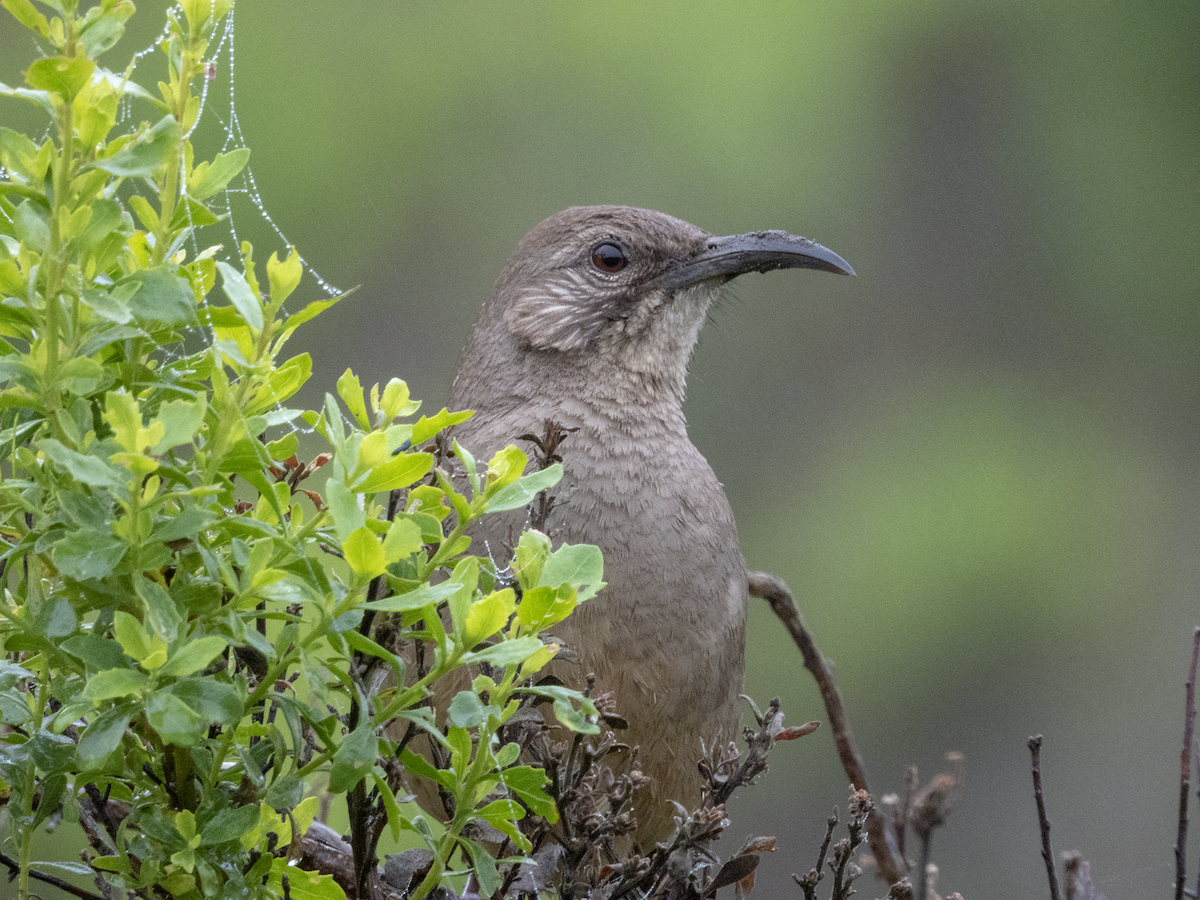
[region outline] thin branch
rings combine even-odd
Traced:
[[[805,900],[816,900],[816,888],[819,882],[824,876],[825,861],[834,831],[839,821],[836,806],[833,815],[827,819],[827,826],[825,835],[819,851],[816,864],[803,878],[795,874],[791,877],[801,886]]]
[[[1193,762],[1195,771],[1200,772],[1200,741],[1194,745],[1194,751]],[[1200,898],[1200,865],[1198,865],[1197,872],[1196,887],[1190,896],[1194,898]],[[1200,783],[1198,783],[1197,790],[1197,800],[1200,804]]]
[[[83,900],[105,900],[101,896],[71,884],[60,878],[31,869],[28,874],[31,878],[48,884]],[[10,871],[10,880],[20,869],[20,862],[0,852],[0,863],[8,867]]]
[[[1042,854],[1047,870],[1051,900],[1061,900],[1050,842],[1050,823],[1046,814],[1040,771],[1040,750],[1043,738],[1040,734],[1027,739],[1031,755],[1031,766],[1034,791],[1042,842]]]
[[[1177,841],[1175,849],[1176,874],[1175,893],[1175,900],[1183,900],[1186,880],[1186,840],[1188,824],[1188,808],[1190,784],[1190,769],[1196,713],[1195,694],[1197,675],[1197,664],[1200,657],[1200,626],[1194,630],[1192,654],[1188,678],[1185,688],[1185,722],[1183,744],[1181,756],[1181,773]]]
[[[916,885],[916,900],[925,900],[928,896],[930,878],[929,873],[929,867],[931,856],[932,829],[924,834],[919,835],[920,844],[919,865],[919,879]]]
[[[812,673],[818,685],[830,722],[839,756],[847,777],[859,789],[869,791],[863,760],[854,740],[853,732],[830,668],[818,651],[810,634],[805,627],[786,583],[777,576],[762,572],[750,572],[749,577],[749,595],[765,600],[790,633],[802,654],[805,667]],[[870,846],[883,879],[890,885],[905,877],[907,867],[882,812],[877,808],[871,812],[867,825]]]

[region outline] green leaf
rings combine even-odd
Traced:
[[[88,485],[111,488],[124,484],[124,477],[121,471],[100,458],[75,452],[54,439],[48,438],[38,442],[37,447],[55,464],[69,473],[73,478]]]
[[[466,773],[467,766],[471,760],[471,754],[473,743],[471,732],[467,729],[451,725],[447,730],[446,738],[451,750],[451,760],[452,768],[461,782]],[[483,747],[482,752],[487,753],[487,749]]]
[[[49,116],[55,116],[55,109],[48,93],[44,91],[34,90],[23,88],[12,88],[0,81],[0,96],[10,96],[25,99],[38,105]]]
[[[92,287],[83,289],[80,299],[99,316],[117,324],[125,324],[134,320],[130,306],[130,300],[140,287],[135,283],[126,283],[106,291]]]
[[[156,429],[152,439],[149,429],[143,427],[141,409],[136,399],[122,390],[105,394],[104,420],[112,427],[114,437],[121,448],[130,453],[141,454],[159,439],[160,428]]]
[[[521,533],[515,552],[513,564],[514,573],[523,589],[531,590],[540,584],[542,570],[551,552],[551,541],[546,535],[539,531],[531,529]]]
[[[234,727],[239,723],[245,711],[242,700],[244,693],[240,692],[231,684],[209,677],[203,678],[183,678],[168,686],[165,690],[183,702],[203,719],[205,724],[216,723],[226,727]]]
[[[266,446],[268,453],[273,460],[281,461],[286,460],[295,455],[299,449],[299,439],[296,432],[290,432],[278,440],[268,442]]]
[[[58,378],[58,384],[65,390],[70,393],[81,396],[86,396],[94,392],[105,379],[105,368],[97,361],[88,357],[76,356],[66,361],[59,371]]]
[[[533,813],[552,823],[558,821],[558,811],[553,799],[545,792],[545,786],[550,782],[545,770],[539,767],[523,766],[514,766],[500,772],[502,781],[508,789],[525,803]]]
[[[132,142],[125,145],[110,157],[93,161],[90,166],[122,177],[151,177],[162,164],[166,162],[180,142],[179,126],[173,115],[167,115],[146,132]]]
[[[38,149],[26,135],[9,128],[0,127],[0,163],[9,170],[10,174],[26,182],[38,182],[43,180],[45,173],[38,159],[39,153]]]
[[[408,486],[429,472],[433,464],[433,455],[425,453],[403,453],[380,465],[375,466],[366,475],[353,486],[355,490],[364,493],[371,493],[394,490]]]
[[[128,203],[145,230],[156,233],[160,226],[160,219],[157,212],[146,198],[135,194],[129,198]]]
[[[366,513],[357,494],[353,492],[337,479],[331,478],[326,482],[325,495],[327,507],[332,517],[335,533],[339,540],[345,541],[354,532],[365,527]]]
[[[90,80],[96,63],[83,55],[72,57],[52,57],[39,60],[33,63],[25,74],[27,83],[34,88],[58,94],[68,102],[72,101]]]
[[[474,813],[475,817],[484,821],[488,824],[510,837],[519,849],[526,852],[531,849],[531,844],[527,837],[521,833],[514,823],[524,817],[525,811],[523,807],[514,800],[506,799],[501,799],[493,801]]]
[[[133,13],[133,3],[118,3],[95,19],[84,25],[81,35],[88,56],[93,59],[116,44],[124,32],[124,22]]]
[[[460,585],[460,590],[448,598],[448,606],[454,630],[461,634],[465,626],[465,618],[478,583],[480,572],[480,562],[478,558],[470,557],[457,561],[449,581]]]
[[[120,704],[101,713],[86,726],[78,745],[78,752],[82,761],[98,761],[119,747],[129,721],[135,714],[132,704]]]
[[[272,859],[270,874],[266,884],[271,890],[273,896],[284,897],[285,893],[283,889],[282,882],[284,876],[288,877],[288,890],[286,895],[295,900],[346,900],[346,895],[331,875],[305,870],[290,864],[285,856]]]
[[[560,724],[578,733],[591,734],[599,733],[599,726],[587,720],[586,716],[597,716],[598,712],[593,701],[576,691],[561,685],[542,684],[535,687],[526,688],[531,693],[553,699],[555,715]],[[580,710],[575,707],[575,703],[580,704]]]
[[[203,825],[201,831],[202,838],[201,847],[224,843],[228,841],[237,840],[256,825],[259,820],[259,807],[252,805],[222,809]]]
[[[272,464],[264,446],[258,441],[247,437],[243,437],[236,441],[221,461],[221,470],[238,474],[248,478],[255,475],[261,475],[262,470]],[[265,494],[271,490],[268,483],[258,489]]]
[[[376,788],[383,802],[393,841],[399,841],[402,827],[411,827],[401,810],[394,793],[381,773],[373,770],[372,773]]]
[[[510,742],[503,745],[494,755],[495,766],[499,769],[505,768],[513,764],[519,756],[521,751],[521,746],[514,742]]]
[[[511,484],[523,474],[529,459],[526,454],[514,445],[510,444],[496,453],[488,463],[487,472],[487,492],[492,494]]]
[[[284,336],[289,336],[301,325],[313,319],[348,295],[348,293],[324,300],[310,302],[300,310],[287,318],[284,329]]]
[[[39,804],[28,826],[32,830],[36,830],[50,816],[51,812],[58,808],[66,789],[68,780],[66,774],[59,772],[45,777],[40,784],[40,797]]]
[[[437,769],[423,757],[415,753],[411,749],[406,747],[401,751],[400,758],[406,770],[417,777],[424,778],[446,787],[452,786],[454,777],[452,772]]]
[[[75,762],[76,752],[75,742],[65,735],[52,733],[43,728],[38,730],[26,744],[33,762],[42,771],[48,773],[66,770]]]
[[[204,668],[225,650],[228,645],[224,638],[213,635],[209,635],[198,639],[185,642],[177,651],[169,655],[166,663],[159,671],[159,677],[181,677],[190,675]]]
[[[373,578],[386,570],[387,562],[380,541],[370,529],[364,526],[352,532],[342,543],[342,550],[346,562],[357,575],[365,579]]]
[[[370,774],[378,756],[378,742],[373,723],[367,719],[344,739],[334,755],[330,771],[328,791],[335,794],[345,793],[351,789],[362,779]]]
[[[118,283],[118,287],[136,286],[138,290],[129,297],[129,307],[134,316],[145,322],[157,322],[169,327],[197,324],[195,309],[195,295],[188,280],[166,267],[138,270]]]
[[[452,724],[461,728],[474,728],[480,726],[491,716],[499,716],[501,711],[498,707],[491,705],[485,705],[480,697],[474,692],[470,690],[463,690],[456,694],[447,708],[447,713],[449,720]]]
[[[377,611],[398,612],[418,610],[441,601],[461,590],[461,585],[453,582],[444,582],[436,585],[424,584],[411,591],[363,604],[363,608]]]
[[[525,628],[537,632],[550,627],[566,618],[574,609],[577,603],[575,589],[567,583],[554,588],[543,585],[525,592],[517,609],[518,619]]]
[[[160,665],[166,660],[166,644],[160,638],[152,637],[136,618],[122,610],[117,610],[114,615],[113,629],[114,635],[125,653],[145,666],[150,667],[147,663],[160,654],[162,658],[156,665]]]
[[[174,600],[164,587],[155,581],[138,576],[135,583],[135,592],[142,601],[146,613],[144,621],[148,631],[167,644],[172,643],[176,638],[180,627],[183,623],[183,617]],[[162,665],[160,660],[155,666]]]
[[[410,415],[416,412],[420,405],[420,401],[411,401],[410,392],[406,382],[398,378],[391,378],[385,386],[380,401],[376,402],[376,389],[372,388],[372,406],[382,414],[383,421],[390,421],[398,417]]]
[[[295,289],[299,284],[303,274],[303,265],[299,256],[294,247],[289,246],[289,254],[284,260],[280,261],[276,253],[272,253],[267,263],[270,299],[273,309],[278,310],[280,306]]]
[[[246,324],[256,331],[261,331],[263,326],[263,312],[261,302],[242,273],[223,261],[217,261],[216,265],[223,277],[223,290]]]
[[[69,532],[54,548],[54,563],[60,573],[78,581],[96,578],[104,578],[113,572],[124,556],[126,545],[123,540],[109,533],[88,530]]]
[[[474,665],[484,661],[497,666],[505,666],[521,662],[542,648],[543,644],[537,637],[532,635],[503,641],[480,650],[463,654],[461,661],[463,665]]]
[[[510,587],[499,591],[495,591],[475,602],[468,609],[463,630],[463,644],[467,647],[471,647],[495,634],[507,625],[515,607],[515,592]]]
[[[472,496],[477,498],[480,493],[481,488],[477,465],[474,455],[466,448],[460,445],[457,440],[452,440],[452,447],[454,454],[462,464],[472,491]]]
[[[38,633],[47,638],[62,638],[74,633],[78,624],[78,620],[69,600],[64,596],[46,598],[34,621],[34,627]]]
[[[49,214],[44,206],[31,200],[26,200],[19,205],[13,220],[13,230],[18,240],[27,247],[40,253],[45,253],[49,245],[50,231]]]
[[[118,203],[112,200],[98,198],[90,201],[89,207],[92,211],[91,218],[81,233],[74,238],[75,245],[82,250],[88,249],[103,239],[120,226],[122,220],[121,209]]]
[[[411,555],[421,549],[423,545],[423,536],[419,525],[410,519],[406,518],[398,518],[392,522],[382,544],[385,559],[388,565],[392,564]]]
[[[192,198],[202,201],[221,190],[247,165],[250,154],[249,148],[239,148],[226,153],[218,154],[211,163],[203,162],[196,165],[188,179],[188,193]]]
[[[605,585],[603,581],[603,555],[597,546],[585,544],[575,545],[564,544],[552,553],[543,566],[540,578],[540,584],[553,587],[563,584],[569,584],[576,588],[577,593],[576,602],[582,602],[595,596]]]
[[[29,0],[0,0],[0,5],[9,11],[18,21],[21,25],[43,37],[49,36],[49,23],[46,19],[32,4]]]
[[[309,354],[303,353],[289,359],[280,365],[269,375],[267,381],[247,409],[247,414],[252,415],[260,414],[290,398],[308,381],[312,371],[312,359]]]
[[[125,665],[125,655],[119,644],[115,641],[101,636],[94,631],[86,635],[76,635],[65,640],[61,645],[61,649],[82,661],[90,671],[97,672],[112,668],[118,668]]]
[[[351,630],[345,632],[343,637],[353,650],[366,655],[374,656],[387,662],[397,673],[397,682],[403,685],[406,671],[406,665],[403,659],[357,631]]]
[[[430,417],[423,416],[414,423],[412,439],[414,446],[420,445],[441,431],[471,418],[475,413],[469,410],[451,413],[445,408]]]
[[[208,722],[194,709],[173,693],[166,691],[155,691],[147,698],[146,715],[149,724],[165,742],[185,747],[198,743],[207,731]]]
[[[304,782],[293,773],[277,779],[273,782],[267,792],[265,800],[274,810],[281,811],[295,807],[304,799]]]
[[[216,514],[209,508],[193,505],[186,507],[172,517],[157,524],[150,537],[151,541],[166,542],[195,538],[216,520]]]
[[[90,864],[96,869],[100,871],[132,874],[132,867],[129,861],[123,857],[119,856],[95,856],[90,859]]]
[[[83,696],[94,702],[121,698],[140,693],[148,682],[148,676],[138,670],[126,668],[116,668],[100,672],[88,680],[83,691]]]
[[[520,508],[528,505],[538,493],[558,483],[563,473],[562,464],[556,463],[547,468],[522,477],[500,489],[487,500],[487,512],[497,512]]]
[[[154,419],[155,422],[161,422],[163,426],[163,434],[151,451],[156,454],[162,454],[167,450],[180,445],[192,443],[202,426],[207,408],[207,396],[200,392],[192,401],[182,399],[166,401],[160,405]]]
[[[470,839],[459,837],[459,843],[466,851],[471,860],[473,872],[478,883],[479,897],[490,897],[496,895],[503,886],[503,880],[497,869],[495,859],[486,849]]]
[[[367,412],[362,387],[359,379],[349,367],[339,378],[336,384],[338,394],[349,411],[363,429],[370,429],[371,425]]]

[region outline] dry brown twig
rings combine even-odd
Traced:
[[[1193,635],[1193,646],[1188,678],[1185,687],[1185,720],[1183,746],[1181,756],[1179,811],[1175,852],[1175,900],[1183,900],[1185,894],[1186,872],[1186,842],[1188,823],[1188,808],[1190,784],[1190,764],[1194,752],[1200,760],[1200,750],[1194,746],[1194,728],[1196,715],[1195,692],[1197,676],[1197,665],[1200,658],[1200,628],[1195,628]],[[1200,896],[1200,881],[1196,892]]]
[[[1042,846],[1042,856],[1046,867],[1051,900],[1060,900],[1060,896],[1050,839],[1050,824],[1046,811],[1041,779],[1040,752],[1043,738],[1040,734],[1027,739],[1031,757],[1031,768]]]
[[[856,744],[851,726],[830,668],[818,651],[801,618],[790,591],[783,579],[769,573],[751,572],[749,576],[749,592],[751,596],[766,600],[790,633],[802,654],[804,664],[816,680],[826,709],[839,757],[848,778],[859,789],[869,791],[864,762]],[[895,836],[881,811],[875,807],[866,822],[869,844],[882,878],[890,885],[901,881],[906,875],[908,867],[897,845]]]

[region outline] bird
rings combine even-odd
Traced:
[[[692,810],[700,800],[702,781],[696,764],[703,750],[736,737],[743,680],[748,589],[746,568],[731,507],[715,472],[689,438],[683,408],[689,360],[720,287],[742,273],[806,267],[849,276],[855,272],[843,258],[810,239],[775,230],[715,237],[695,225],[661,212],[625,206],[576,206],[551,215],[523,236],[491,289],[467,344],[450,393],[450,409],[472,409],[475,415],[452,431],[460,445],[484,457],[555,422],[567,435],[559,449],[563,470],[544,529],[554,544],[595,544],[602,552],[606,587],[553,630],[579,657],[579,666],[563,679],[578,688],[592,672],[597,689],[613,693],[618,711],[628,724],[621,739],[638,748],[637,764],[648,780],[634,798],[638,846],[647,847],[671,834],[676,801]],[[499,556],[527,523],[521,510],[481,518],[471,535]]]

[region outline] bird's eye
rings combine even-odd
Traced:
[[[627,264],[628,260],[623,249],[615,243],[609,242],[603,242],[592,248],[591,259],[593,265],[602,272],[613,273],[621,271]]]

